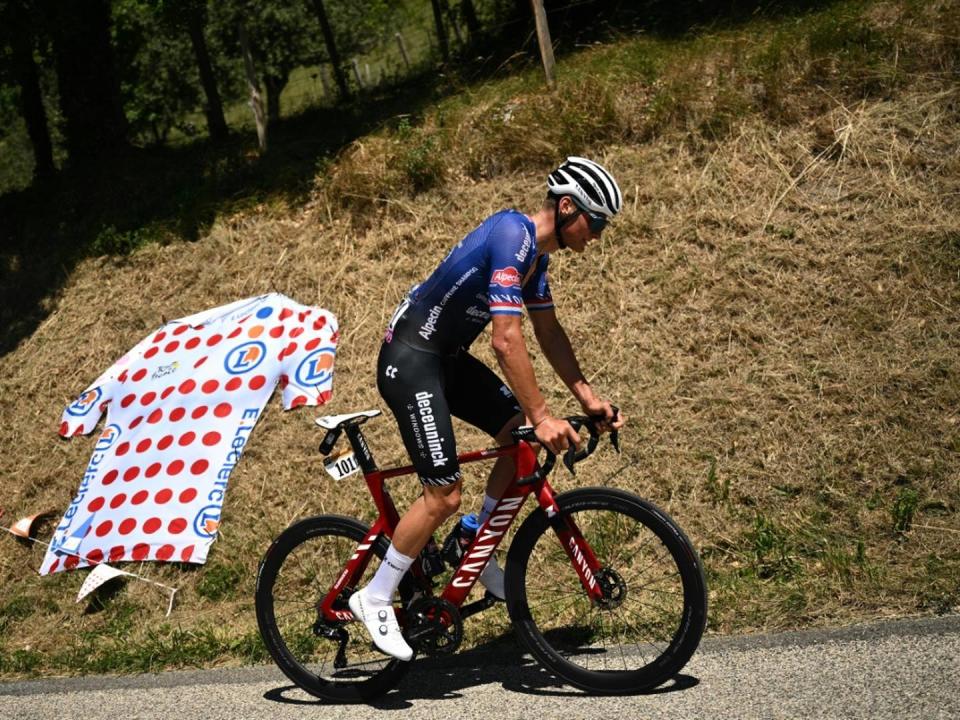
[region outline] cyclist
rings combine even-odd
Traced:
[[[369,584],[352,595],[348,607],[364,624],[381,651],[405,661],[414,654],[400,632],[391,601],[401,579],[437,528],[460,508],[461,480],[451,416],[456,416],[487,432],[501,445],[511,444],[510,431],[526,422],[534,426],[537,438],[553,453],[560,454],[580,438],[569,423],[552,415],[538,386],[521,329],[522,306],[526,305],[538,343],[549,362],[588,415],[605,417],[601,429],[621,428],[625,419],[613,411],[611,403],[597,396],[583,375],[570,342],[555,313],[547,278],[549,254],[563,248],[582,253],[621,208],[623,198],[615,180],[598,162],[571,156],[548,177],[548,194],[541,208],[532,217],[510,209],[493,214],[455,246],[425,282],[414,287],[396,310],[387,329],[378,360],[378,388],[398,422],[401,436],[423,485],[423,492],[399,521],[386,556]],[[514,476],[513,458],[500,457],[491,470],[479,519],[483,523]],[[469,346],[492,320],[492,345],[506,382],[468,352]],[[478,578],[488,591],[503,600],[503,572],[493,557]]]

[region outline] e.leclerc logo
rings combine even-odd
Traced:
[[[256,368],[266,356],[266,346],[260,341],[249,341],[237,346],[228,352],[224,362],[224,366],[227,372],[234,375],[244,374]]]
[[[104,452],[110,448],[122,434],[120,427],[115,424],[110,424],[105,427],[98,440],[95,446],[95,452]]]
[[[87,415],[103,394],[99,387],[84,393],[75,400],[67,409],[68,414],[79,417]]]
[[[211,538],[215,536],[219,527],[221,508],[219,505],[208,505],[200,510],[195,517],[193,523],[194,532],[200,537]]]
[[[331,377],[335,358],[335,347],[323,347],[312,352],[301,362],[296,371],[295,376],[296,383],[303,387],[310,387],[325,383]]]

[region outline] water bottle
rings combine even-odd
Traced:
[[[480,525],[476,514],[469,514],[462,517],[445,540],[442,549],[443,558],[450,566],[455,568],[459,565],[464,554],[474,539]]]

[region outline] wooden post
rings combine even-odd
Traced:
[[[543,3],[543,0],[531,0],[535,17],[538,41],[548,87],[552,89],[555,87],[555,76],[554,72],[555,62],[547,19]]]
[[[411,66],[409,55],[407,50],[403,36],[400,32],[396,32],[395,36],[402,56],[407,70],[409,71]]]
[[[239,29],[239,36],[244,63],[246,78],[250,95],[249,103],[254,115],[257,130],[259,147],[262,153],[267,150],[267,119],[263,104],[262,96],[254,68],[252,56],[250,49],[248,36],[244,25],[240,24]]]
[[[358,87],[363,88],[364,86],[363,80],[361,74],[359,63],[357,58],[353,58],[352,63]]]

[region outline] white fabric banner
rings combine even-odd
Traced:
[[[142,341],[104,373],[65,410],[59,432],[65,437],[92,433],[105,409],[108,415],[78,491],[56,529],[40,570],[40,575],[105,562],[157,560],[203,563],[217,534],[226,485],[275,386],[282,387],[283,408],[324,404],[331,396],[338,320],[326,310],[303,306],[282,295],[272,294],[240,301],[168,323]]]
[[[102,562],[94,568],[85,579],[81,587],[76,600],[79,603],[83,598],[111,579],[123,575],[134,577],[136,576],[118,569],[112,567]]]

